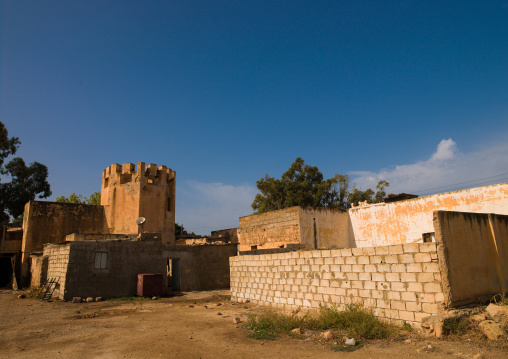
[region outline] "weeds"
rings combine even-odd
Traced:
[[[508,306],[508,297],[503,294],[498,294],[493,297],[492,296],[491,302],[496,304],[499,305],[504,305]]]
[[[460,317],[450,317],[445,319],[443,325],[443,329],[444,333],[448,335],[451,334],[461,334],[465,332],[466,332],[470,325],[469,321],[466,317],[462,316],[458,316]]]
[[[344,330],[349,337],[353,337],[357,339],[381,339],[389,337],[397,331],[398,327],[390,324],[384,323],[375,318],[371,311],[365,309],[357,305],[349,305],[345,311],[340,311],[335,308],[321,307],[317,315],[311,316],[307,315],[303,316],[298,316],[298,312],[294,312],[289,315],[270,310],[263,314],[250,317],[248,321],[248,327],[253,331],[252,338],[257,339],[256,336],[288,334],[295,328],[305,329],[322,330],[334,329],[339,330]]]

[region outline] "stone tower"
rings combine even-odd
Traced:
[[[102,176],[101,205],[105,207],[106,220],[109,233],[118,234],[155,233],[161,233],[163,242],[168,243],[174,243],[175,239],[174,231],[175,219],[175,172],[165,166],[150,164],[145,168],[145,163],[139,161],[136,166],[131,163],[125,163],[121,166],[117,164],[113,164],[104,170]],[[147,219],[144,224],[138,226],[135,220],[140,217]]]

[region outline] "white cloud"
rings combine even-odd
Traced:
[[[374,188],[379,180],[386,180],[391,184],[387,192],[394,193],[413,193],[421,195],[450,191],[458,189],[478,186],[508,181],[508,144],[494,145],[475,152],[463,153],[459,151],[455,142],[451,138],[442,140],[438,145],[436,150],[428,160],[405,165],[399,165],[383,169],[377,172],[352,172],[353,182],[362,189]]]
[[[219,183],[206,183],[195,181],[188,181],[181,187],[177,186],[177,200],[176,219],[177,223],[183,224],[185,228],[199,234],[210,234],[211,230],[230,228],[238,226],[238,217],[252,214],[251,204],[257,192],[256,188],[248,185],[236,186]]]

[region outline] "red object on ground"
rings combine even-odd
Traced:
[[[138,274],[137,285],[137,295],[140,296],[147,297],[160,296],[162,295],[163,279],[163,275],[159,273],[155,274]]]

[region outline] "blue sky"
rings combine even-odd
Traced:
[[[101,171],[112,163],[137,162],[164,164],[177,172],[177,222],[199,233],[238,225],[238,217],[250,214],[256,180],[267,174],[279,177],[298,156],[319,167],[326,177],[348,173],[360,187],[371,187],[381,178],[391,182],[390,191],[425,194],[469,185],[508,182],[508,1],[260,1],[46,1],[0,0],[0,121],[23,142],[18,154],[28,162],[37,161],[48,165],[53,198],[73,192],[87,195],[100,189]]]

